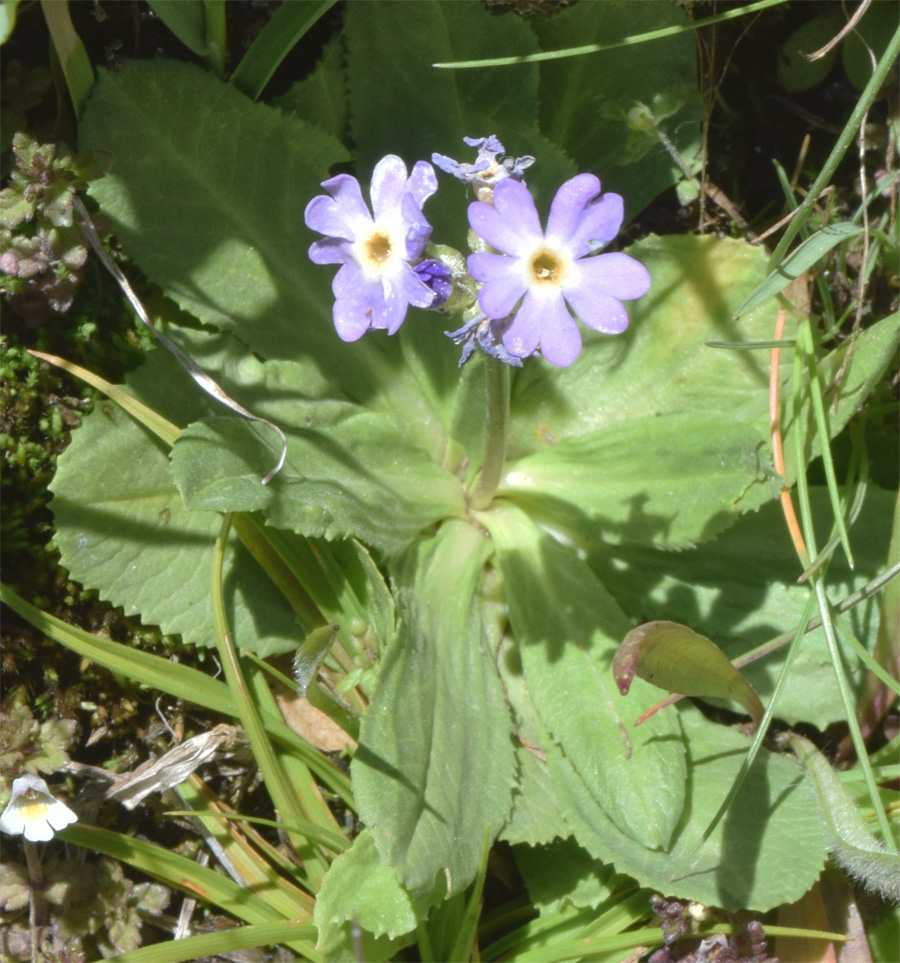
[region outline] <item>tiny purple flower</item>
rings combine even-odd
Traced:
[[[503,334],[513,318],[497,319],[487,318],[484,314],[480,313],[456,331],[444,333],[456,344],[463,346],[459,363],[460,368],[467,362],[477,348],[487,355],[515,367],[522,367],[521,359],[510,354],[503,344]]]
[[[396,155],[388,155],[377,164],[373,172],[370,190],[374,217],[367,206],[356,178],[343,173],[321,183],[331,196],[319,195],[311,200],[305,211],[306,226],[326,236],[310,245],[309,256],[317,264],[342,264],[331,285],[336,298],[333,312],[334,324],[340,339],[350,342],[357,340],[370,328],[386,330],[393,335],[404,321],[409,304],[426,309],[434,303],[437,295],[416,273],[412,264],[420,259],[432,229],[422,213],[423,204],[437,189],[436,177],[432,166],[423,160],[417,163],[408,178],[405,163]]]
[[[601,183],[593,174],[581,174],[562,184],[552,203],[545,234],[542,230],[534,202],[526,186],[513,178],[505,178],[494,188],[494,206],[476,201],[469,206],[469,222],[474,231],[500,253],[473,253],[466,259],[471,275],[483,284],[478,295],[479,306],[489,318],[502,319],[516,312],[503,337],[503,344],[512,355],[524,359],[539,349],[551,364],[570,366],[581,351],[582,339],[569,308],[588,327],[606,334],[622,333],[629,323],[622,301],[641,297],[649,288],[652,279],[642,264],[622,253],[609,253],[587,257],[614,238],[623,220],[623,199],[615,194],[600,195]]]
[[[431,156],[433,164],[464,183],[472,185],[478,198],[486,201],[490,200],[492,190],[502,179],[511,178],[521,181],[524,179],[524,171],[536,161],[530,154],[517,158],[506,157],[504,147],[494,134],[484,138],[462,138],[468,146],[477,148],[478,152],[475,163],[458,162],[448,156],[435,153]]]

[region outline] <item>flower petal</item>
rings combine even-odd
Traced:
[[[373,220],[362,195],[358,181],[350,175],[342,174],[321,183],[323,187],[334,197],[332,202],[322,194],[315,198],[308,204],[305,214],[306,223],[310,228],[326,235],[343,237],[349,240],[354,239],[359,232],[366,230]]]
[[[23,833],[26,840],[33,842],[40,841],[48,841],[53,838],[54,833],[53,829],[45,818],[25,818]]]
[[[516,255],[522,254],[533,248],[534,244],[544,238],[534,201],[527,187],[519,181],[509,177],[500,182],[493,191],[494,206],[479,202],[472,203],[468,210],[469,223],[475,232],[494,248],[507,254]]]
[[[650,287],[651,279],[648,270],[636,260],[622,253],[610,253],[582,259],[574,264],[571,279],[564,292],[565,296],[571,299],[569,291],[584,290],[591,296],[598,296],[608,295],[621,300],[630,300],[643,296]]]
[[[386,328],[389,334],[395,334],[404,320],[410,303],[423,307],[428,307],[433,299],[433,293],[421,282],[408,265],[404,265],[411,278],[404,272],[401,276],[384,280],[384,307],[377,324],[373,322],[373,327]]]
[[[408,259],[415,260],[421,256],[425,246],[432,232],[432,227],[425,218],[411,193],[405,193],[402,198],[400,210],[404,223],[408,226],[405,238],[406,254]]]
[[[419,161],[415,164],[407,184],[407,191],[411,193],[417,205],[421,209],[425,201],[437,191],[437,178],[432,165],[424,161]]]
[[[573,257],[579,258],[603,247],[618,234],[624,215],[624,202],[620,195],[610,193],[596,199],[586,207],[579,222],[565,243]]]
[[[370,327],[386,327],[385,323],[376,323],[383,320],[385,313],[384,293],[381,283],[370,285],[362,283],[352,288],[345,294],[337,296],[333,310],[333,319],[338,336],[345,342],[357,341]]]
[[[583,288],[567,293],[566,298],[582,323],[596,331],[607,334],[618,334],[626,330],[629,322],[627,313],[620,301],[608,295],[602,294],[593,294],[587,289]]]
[[[387,155],[378,162],[373,171],[370,188],[370,195],[374,214],[376,221],[399,210],[403,195],[407,190],[407,167],[401,158],[395,155]]]
[[[584,173],[572,178],[561,185],[553,200],[548,219],[546,237],[558,240],[562,243],[568,245],[569,239],[574,237],[592,200],[600,194],[601,187],[599,179],[592,174]]]
[[[389,278],[384,278],[385,286],[395,290],[404,297],[407,303],[419,308],[427,308],[431,306],[435,298],[435,293],[419,276],[411,266],[403,262],[401,266],[401,270]]]
[[[69,807],[59,800],[54,798],[49,804],[46,816],[46,821],[53,830],[60,830],[77,821],[78,817]]]
[[[510,314],[527,289],[519,259],[488,253],[476,253],[468,256],[467,265],[473,278],[484,283],[478,294],[478,301],[482,311],[490,318],[503,318]]]
[[[353,260],[350,241],[337,237],[327,237],[314,242],[310,247],[308,255],[315,264],[346,263]]]
[[[551,363],[558,366],[568,366],[574,362],[581,350],[582,342],[577,326],[566,306],[563,298],[559,292],[549,292],[541,297],[533,295],[527,296],[513,326],[521,318],[523,323],[539,329],[539,346],[545,358]]]
[[[20,807],[11,801],[0,817],[0,830],[8,835],[21,835],[25,829],[25,824]]]
[[[381,280],[368,281],[355,263],[347,263],[339,270],[332,282],[332,290],[336,299],[333,309],[333,318],[336,330],[341,339],[348,342],[357,340],[371,327],[385,327],[384,317],[385,309],[383,286]]]
[[[551,291],[539,296],[532,292],[528,293],[503,337],[503,344],[512,355],[522,358],[527,357],[535,352],[548,335],[548,330],[556,326],[563,326],[567,323],[574,327],[574,323],[569,315],[562,297],[558,291]]]

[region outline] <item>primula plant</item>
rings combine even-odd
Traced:
[[[865,285],[897,262],[891,168],[850,190],[838,217],[821,199],[897,59],[900,31],[881,47],[842,133],[807,183],[781,178],[790,222],[753,223],[707,178],[708,121],[688,13],[673,3],[577,3],[548,18],[493,17],[480,3],[347,3],[315,69],[283,93],[258,102],[281,57],[328,4],[284,4],[226,80],[224,4],[150,4],[201,64],[158,57],[94,71],[73,33],[64,71],[78,119],[78,147],[112,163],[73,206],[86,241],[160,344],[120,386],[72,360],[40,354],[107,396],[74,432],[51,483],[55,539],[68,577],[207,660],[202,671],[61,623],[7,588],[3,598],[45,634],[87,658],[214,715],[216,722],[171,747],[145,769],[114,774],[99,806],[56,836],[139,870],[241,925],[127,953],[127,960],[198,958],[276,942],[304,960],[456,960],[791,959],[791,939],[845,940],[853,880],[882,908],[869,936],[873,947],[890,940],[898,867],[896,769],[896,472],[883,455],[894,417],[888,380],[900,337],[900,314],[889,300],[865,313]],[[116,822],[115,812],[141,810],[154,793],[209,840],[227,876]],[[843,909],[810,934],[797,905],[836,885]],[[654,232],[659,206],[694,201],[700,229]],[[266,791],[227,797],[225,758]],[[546,58],[601,36],[602,49]],[[854,275],[852,297],[827,277]],[[726,22],[775,2],[722,13]]]

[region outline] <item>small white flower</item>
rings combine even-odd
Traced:
[[[63,803],[52,796],[45,780],[30,774],[14,779],[11,797],[7,806],[0,817],[0,830],[10,835],[24,835],[28,841],[49,841],[53,836],[55,830],[61,830],[78,819],[77,815]]]

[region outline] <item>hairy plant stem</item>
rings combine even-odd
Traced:
[[[486,416],[484,454],[480,473],[472,495],[471,504],[475,510],[482,510],[488,507],[500,482],[505,462],[509,417],[510,378],[508,365],[494,358],[486,357]]]

